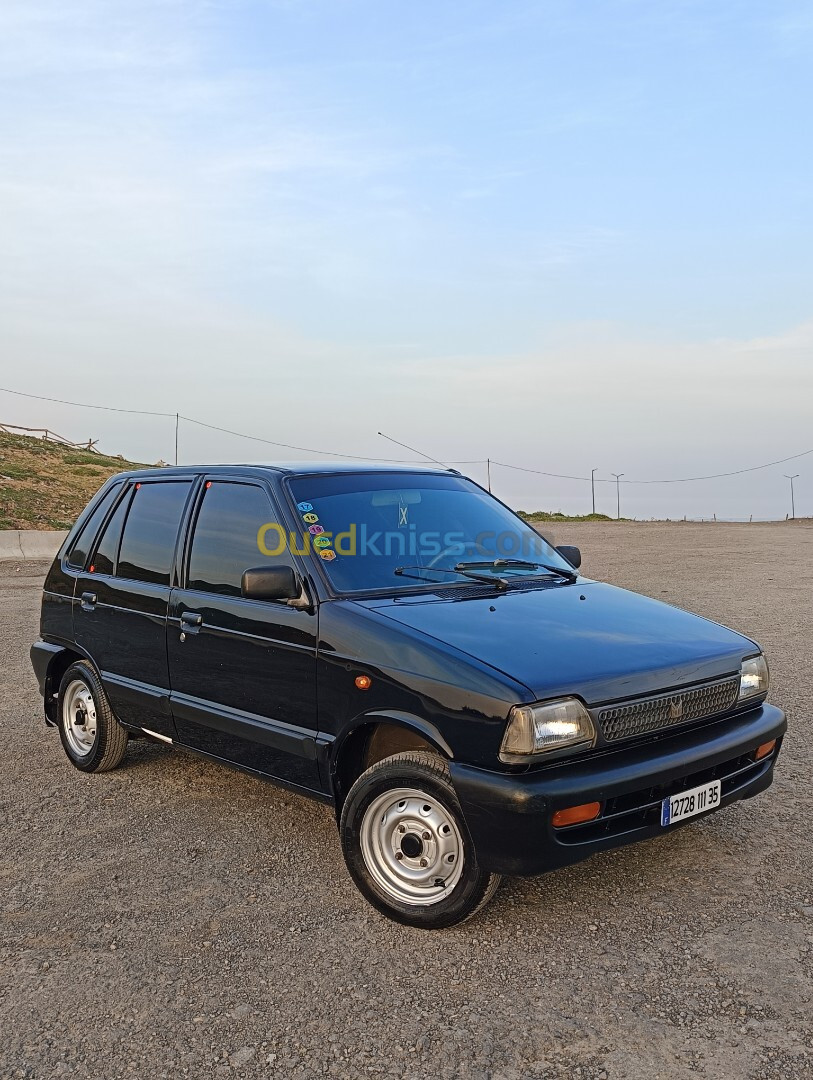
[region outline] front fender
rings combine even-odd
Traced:
[[[328,792],[332,798],[338,815],[348,790],[360,773],[367,745],[367,737],[378,727],[382,725],[399,728],[416,736],[436,749],[445,757],[450,760],[455,756],[447,741],[434,724],[417,714],[394,709],[374,709],[359,714],[345,727],[340,736],[318,746],[320,773],[327,781]]]
[[[345,735],[345,738],[360,727],[384,723],[415,731],[428,741],[434,745],[449,759],[454,759],[454,754],[447,741],[436,726],[417,714],[398,710],[375,710],[361,714],[355,718]]]

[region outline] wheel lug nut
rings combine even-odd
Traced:
[[[425,831],[422,835],[422,840],[427,841],[431,839],[431,836],[429,832]]]
[[[421,858],[420,862],[420,866],[425,868],[428,864],[428,860],[425,858]]]
[[[406,831],[406,826],[402,824],[398,824],[398,832],[402,834]]]
[[[402,851],[398,850],[400,851],[397,851],[395,856],[398,861],[402,860],[404,856]]]

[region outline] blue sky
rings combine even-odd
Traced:
[[[721,472],[813,448],[813,62],[813,12],[808,3],[647,1],[392,4],[357,0],[216,3],[5,0],[0,11],[0,322],[3,386],[77,400],[173,411],[287,442],[390,457],[378,429],[444,460],[493,458],[554,472],[645,478]],[[813,455],[739,480],[627,490],[626,508],[639,515],[785,516],[788,501],[783,472],[796,471],[799,508],[813,515]],[[84,412],[0,395],[0,421],[49,426],[147,461],[172,455],[172,435],[165,421]],[[584,510],[590,488],[502,470],[495,486],[514,505]],[[271,449],[190,428],[182,433],[183,460],[282,458]],[[598,508],[611,510],[615,492],[606,484]]]

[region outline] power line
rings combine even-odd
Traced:
[[[0,391],[17,396],[38,400],[96,410],[171,418],[175,417],[176,413],[168,413],[145,410],[129,409],[75,402],[49,397],[20,392],[6,388],[0,387]]]
[[[390,463],[408,463],[403,459],[388,459],[345,454],[297,446],[255,436],[210,424],[181,414],[125,408],[83,403],[21,392],[1,387],[0,391],[25,398],[102,411],[152,416],[173,419],[177,417],[191,424],[257,442],[297,451],[354,460],[383,461]],[[474,464],[477,462],[458,462],[458,464]]]
[[[499,462],[492,458],[490,464],[517,471],[532,473],[549,477],[589,482],[591,477],[580,476],[565,474],[561,474]],[[603,482],[600,478],[599,482]]]
[[[332,456],[347,460],[354,460],[400,464],[415,464],[411,459],[396,459],[349,454],[303,447],[259,437],[217,426],[180,414],[180,419],[197,426],[242,438],[282,448],[326,456]],[[453,464],[483,464],[483,459],[451,462]],[[437,461],[443,468],[447,467],[442,463]],[[417,455],[420,451],[414,451]],[[437,460],[429,458],[433,461]]]
[[[252,441],[287,449],[324,456],[331,456],[348,460],[379,461],[396,464],[413,463],[410,459],[394,459],[377,456],[364,456],[304,447],[260,437],[214,425],[182,414],[123,408],[75,402],[67,400],[20,392],[0,387],[0,391],[22,397],[95,410],[144,415],[183,420],[194,425]],[[473,459],[475,460],[456,461],[451,464],[483,464],[485,459]]]
[[[194,425],[263,444],[300,452],[357,461],[378,461],[395,464],[415,464],[412,460],[365,456],[315,449],[277,441],[214,425],[181,414],[89,404],[22,392],[0,387],[0,391],[16,396],[94,410],[183,420]],[[725,478],[759,471],[813,454],[813,448],[809,450],[759,465],[708,475],[678,478],[635,480],[621,480],[620,483],[631,485],[674,484]],[[586,482],[591,482],[591,477],[556,473],[497,461],[490,459],[489,464],[508,469],[547,477]],[[461,465],[486,464],[486,459],[456,460],[448,464]],[[612,479],[596,478],[598,483],[615,483]]]
[[[197,426],[257,442],[299,452],[310,453],[326,456],[332,456],[352,460],[377,461],[383,461],[387,463],[408,463],[401,459],[389,459],[348,454],[298,446],[251,435],[203,422],[181,414],[179,418]]]
[[[637,480],[622,480],[620,483],[642,485],[683,483],[730,477],[749,473],[765,469],[813,454],[813,448],[806,451],[773,461],[759,465],[721,473],[690,477],[680,478]],[[530,468],[499,462],[491,458],[491,463],[505,468],[552,477],[591,482],[591,477],[552,473]],[[597,478],[596,482],[615,483],[613,479]]]
[[[396,459],[349,454],[303,447],[259,437],[217,426],[180,414],[180,419],[200,427],[206,428],[238,437],[282,448],[326,456],[332,456],[347,460],[355,460],[401,464],[415,464],[411,459]],[[456,461],[450,464],[484,464],[486,459],[473,459],[475,460]],[[447,468],[445,464],[433,458],[427,459]],[[406,444],[397,443],[411,450]],[[421,451],[414,450],[417,455]],[[426,458],[429,455],[420,455]]]
[[[730,477],[755,472],[807,456],[813,453],[813,448],[806,451],[773,461],[755,466],[716,474],[694,477],[676,479],[654,480],[640,480],[622,481],[622,483],[637,484],[680,483]]]

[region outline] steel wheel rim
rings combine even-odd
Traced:
[[[364,813],[360,831],[361,850],[366,867],[379,889],[389,898],[405,904],[427,906],[440,902],[449,896],[462,878],[464,859],[463,839],[453,816],[439,800],[418,789],[405,787],[388,790],[375,798]]]
[[[91,753],[95,745],[97,730],[96,705],[92,694],[86,683],[81,680],[73,680],[66,689],[63,700],[62,720],[65,737],[69,747],[74,754],[80,757],[84,757]]]

